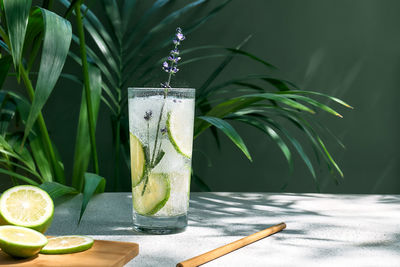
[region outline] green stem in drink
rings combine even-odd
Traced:
[[[88,65],[86,53],[85,41],[83,25],[82,19],[81,8],[82,1],[80,0],[78,5],[75,7],[77,28],[79,39],[80,50],[82,62],[82,68],[86,99],[87,105],[87,109],[89,126],[89,130],[91,146],[93,161],[94,169],[96,174],[99,174],[99,169],[95,136],[94,118],[93,113],[93,108],[91,98],[90,84],[89,80]]]

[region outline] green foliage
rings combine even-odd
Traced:
[[[129,137],[127,107],[127,85],[143,86],[155,80],[159,73],[161,64],[165,58],[157,58],[158,52],[167,50],[173,37],[162,34],[171,31],[184,15],[206,6],[211,1],[201,0],[186,1],[181,8],[173,9],[173,0],[155,0],[151,6],[140,14],[137,1],[133,0],[118,1],[110,0],[99,0],[105,20],[101,21],[81,0],[58,0],[65,8],[60,16],[49,10],[53,1],[43,1],[43,7],[31,7],[31,0],[0,0],[0,173],[10,176],[14,184],[25,183],[41,186],[54,198],[67,194],[84,193],[79,221],[94,193],[104,191],[106,181],[99,173],[95,136],[96,124],[101,102],[109,109],[112,123],[115,173],[113,189],[117,191],[121,189],[118,183],[121,176],[120,167],[129,168]],[[224,134],[251,160],[250,152],[245,145],[245,136],[240,135],[236,125],[245,125],[259,130],[279,147],[292,170],[294,165],[293,152],[297,152],[318,184],[315,168],[311,156],[307,154],[304,145],[293,132],[282,123],[283,119],[299,130],[310,142],[318,165],[325,164],[334,175],[344,175],[329,152],[321,135],[322,127],[316,127],[314,116],[321,111],[340,117],[342,116],[333,108],[318,99],[326,99],[336,104],[352,108],[342,100],[321,93],[302,90],[293,83],[274,77],[274,65],[243,49],[252,36],[248,36],[234,48],[211,45],[193,46],[182,51],[184,60],[180,65],[200,64],[206,60],[222,58],[221,62],[197,89],[196,102],[196,114],[194,134],[195,139],[209,129],[219,145],[219,131]],[[55,87],[58,77],[69,78],[82,86],[82,94],[73,165],[71,186],[66,183],[63,164],[51,139],[41,112]],[[261,74],[248,73],[241,77],[216,83],[217,79],[232,62],[235,57],[242,57],[265,68]],[[186,36],[191,34],[215,16],[229,4],[231,0],[220,2],[206,14],[191,19],[186,25],[181,25]],[[2,88],[7,76],[16,76],[18,82],[23,81],[28,99],[22,95]],[[82,78],[61,71],[68,56],[82,68]],[[193,181],[201,190],[208,191],[209,187],[194,171],[192,173]],[[75,54],[70,47],[70,42],[79,48],[80,55]],[[75,19],[77,28],[73,31],[69,20]],[[89,47],[85,40],[85,36],[90,38],[93,45]],[[34,87],[32,77],[38,77]],[[92,171],[88,170],[93,159]],[[10,133],[11,123],[14,130]]]
[[[85,173],[84,178],[85,180],[83,193],[83,197],[81,210],[79,218],[79,223],[81,220],[84,212],[92,196],[96,193],[100,193],[104,192],[106,182],[104,178],[92,173]]]
[[[72,35],[72,29],[69,21],[50,11],[39,7],[31,8],[31,1],[24,1],[2,0],[1,20],[0,31],[2,53],[1,54],[0,81],[2,85],[10,67],[12,57],[14,64],[14,70],[18,78],[22,77],[29,97],[29,101],[14,92],[0,91],[0,128],[1,132],[0,143],[0,173],[10,176],[14,184],[22,182],[39,186],[39,184],[55,198],[64,194],[77,193],[77,189],[66,185],[64,174],[63,164],[51,140],[41,111],[53,90],[62,70],[68,53]],[[84,151],[87,144],[82,143],[87,139],[85,135],[88,131],[87,127],[82,126],[78,129],[77,153],[82,152],[84,157],[78,158],[76,166],[84,170],[80,175],[83,182],[83,173],[87,168],[89,155]],[[99,73],[93,67],[93,79],[97,111],[100,97],[100,85],[101,79]],[[40,48],[42,48],[35,90],[30,75],[30,71],[34,64]],[[8,128],[10,121],[16,117],[15,124],[23,124],[23,133],[19,130],[9,133]],[[86,123],[82,120],[88,117],[83,114],[80,122],[81,126]],[[4,52],[10,54],[3,56]],[[86,199],[88,193],[84,192]]]

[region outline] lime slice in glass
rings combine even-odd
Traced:
[[[159,211],[165,204],[168,200],[170,195],[170,183],[167,175],[163,173],[150,173],[147,178],[142,179],[144,180],[137,186],[133,188],[133,206],[136,212],[142,215],[152,215]],[[146,179],[148,180],[146,185]]]
[[[8,224],[26,227],[39,231],[43,233],[47,230],[51,223],[54,211],[54,205],[52,200],[48,194],[43,190],[35,186],[25,185],[13,187],[7,190],[1,195],[0,202],[0,225]]]
[[[72,235],[70,236],[63,236],[53,237],[48,239],[48,243],[39,253],[46,254],[64,254],[80,252],[84,251],[92,247],[94,242],[92,238],[85,236]]]
[[[137,137],[131,133],[130,134],[130,144],[131,166],[131,175],[132,185],[133,187],[140,183],[144,176],[146,165],[146,157],[143,145]]]
[[[179,109],[173,110],[168,113],[167,118],[166,126],[168,134],[169,139],[171,143],[174,147],[177,152],[187,158],[191,159],[193,133],[187,125],[186,126],[184,122],[188,120],[184,117],[188,115]]]
[[[40,250],[46,245],[48,241],[46,237],[41,233],[37,231],[28,228],[8,225],[4,225],[0,227],[0,247],[3,251],[12,256],[17,257],[21,257],[25,258],[33,256],[39,253]]]

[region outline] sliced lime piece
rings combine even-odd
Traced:
[[[72,235],[70,236],[61,236],[50,238],[48,239],[48,243],[39,253],[46,254],[64,254],[80,252],[84,251],[92,247],[94,242],[92,238],[85,236]]]
[[[188,115],[183,112],[178,112],[181,110],[173,110],[168,113],[166,125],[169,139],[171,143],[177,152],[187,158],[191,158],[192,151],[192,147],[193,133],[192,128],[184,123],[187,119],[183,117]]]
[[[46,237],[41,233],[37,231],[28,228],[8,225],[4,225],[0,227],[0,247],[3,251],[12,256],[17,257],[21,257],[25,258],[33,256],[39,253],[42,247],[46,245],[48,241]]]
[[[133,187],[140,183],[143,179],[146,167],[146,156],[145,152],[144,147],[140,141],[136,136],[131,133],[130,134],[130,144],[131,166],[131,175],[132,185]]]
[[[170,183],[167,175],[163,173],[150,173],[139,185],[133,188],[133,206],[136,212],[142,215],[152,215],[159,211],[166,203],[168,201],[170,194]],[[146,178],[148,180],[146,185]]]
[[[35,186],[25,185],[13,187],[7,190],[1,195],[0,202],[0,224],[8,224],[27,227],[44,233],[50,225],[53,217],[54,209],[54,205],[52,200],[48,194],[43,190]]]

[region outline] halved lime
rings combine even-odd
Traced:
[[[8,224],[26,227],[39,231],[43,233],[47,230],[51,223],[53,218],[54,208],[53,202],[49,195],[43,190],[35,186],[25,185],[13,187],[7,190],[1,195],[0,202],[0,224]]]
[[[133,188],[133,206],[136,212],[142,215],[152,215],[159,211],[165,204],[168,200],[170,195],[170,183],[167,174],[161,173],[149,173],[146,185],[146,178],[137,186]]]
[[[33,256],[39,253],[40,250],[46,245],[48,241],[46,237],[41,233],[37,231],[28,228],[8,225],[4,225],[0,227],[0,247],[3,251],[12,256],[17,257],[21,257],[25,258]]]
[[[48,240],[48,244],[41,249],[40,253],[45,254],[63,254],[74,253],[84,251],[92,247],[94,242],[92,238],[85,236],[72,235],[70,236],[61,236],[50,238]]]
[[[143,145],[137,137],[131,133],[130,134],[130,144],[131,166],[131,175],[132,185],[133,187],[140,183],[144,176],[146,164],[146,157]]]
[[[185,121],[185,116],[188,115],[183,112],[178,112],[181,110],[173,110],[168,113],[167,118],[166,126],[168,134],[169,139],[171,143],[174,147],[177,152],[185,157],[191,159],[192,149],[193,132],[190,127],[184,123]]]

